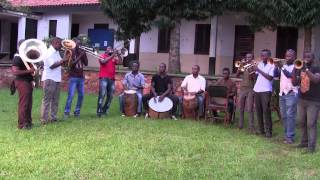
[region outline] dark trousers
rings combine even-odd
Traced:
[[[179,103],[179,98],[175,95],[170,94],[170,95],[165,96],[168,97],[173,103],[173,107],[171,111],[172,116],[173,115],[176,115],[177,111],[177,107]],[[142,99],[144,108],[147,113],[149,110],[148,101],[149,103],[149,100],[154,96],[151,94],[148,94],[144,95]]]
[[[311,101],[302,99],[299,99],[298,108],[298,120],[300,121],[302,134],[301,144],[306,145],[308,145],[308,148],[313,149],[315,148],[317,139],[317,121],[319,113],[320,107],[320,102]]]
[[[32,107],[32,97],[33,87],[32,82],[25,81],[21,80],[15,80],[15,84],[19,95],[18,117],[18,128],[20,129],[28,127],[32,125],[32,119],[31,115]]]
[[[249,115],[249,119],[248,123],[249,125],[249,129],[253,129],[255,128],[254,123],[254,114],[253,110],[254,98],[254,93],[252,89],[241,89],[240,96],[240,111],[239,128],[243,128],[244,120],[244,113],[246,109]]]
[[[263,134],[272,135],[272,126],[271,111],[270,104],[271,96],[271,92],[255,92],[254,99],[255,97],[255,105],[256,109],[257,117],[259,128],[260,133]]]

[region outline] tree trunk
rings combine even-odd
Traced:
[[[304,51],[311,51],[312,43],[312,28],[310,27],[305,27],[304,30]]]
[[[180,57],[180,30],[181,26],[180,22],[177,22],[175,26],[175,27],[170,30],[170,42],[169,59],[168,72],[171,73],[179,73],[181,72]]]

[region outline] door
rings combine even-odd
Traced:
[[[297,51],[298,32],[298,29],[293,27],[278,27],[277,30],[277,34],[276,53],[276,57],[279,58],[284,58],[286,50],[288,49],[292,49],[296,51]]]
[[[235,40],[234,49],[233,68],[233,72],[236,72],[236,68],[234,66],[235,61],[239,60],[245,57],[246,53],[253,52],[254,48],[254,33],[250,28],[249,26],[240,25],[236,25],[235,28]]]

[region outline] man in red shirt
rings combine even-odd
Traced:
[[[107,114],[110,107],[113,96],[113,95],[115,88],[114,84],[115,78],[115,73],[116,65],[121,64],[122,64],[122,59],[118,54],[113,51],[112,47],[108,46],[105,52],[105,53],[100,56],[102,59],[99,60],[100,64],[99,79],[99,93],[97,109],[97,116],[100,117]],[[106,95],[106,99],[104,103],[104,101]]]

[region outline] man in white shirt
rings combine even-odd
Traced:
[[[273,64],[268,63],[268,59],[269,60],[271,55],[271,51],[267,49],[265,49],[261,51],[261,55],[260,56],[261,60],[255,68],[256,73],[257,77],[257,80],[254,87],[255,99],[255,104],[260,134],[265,135],[265,137],[270,138],[272,137],[272,126],[271,111],[270,104],[271,96],[273,89],[274,66]]]
[[[293,144],[294,140],[297,110],[298,88],[299,87],[294,86],[292,80],[292,74],[294,67],[294,61],[296,58],[296,53],[294,50],[290,49],[288,51],[287,49],[285,56],[286,62],[287,63],[283,65],[281,62],[276,62],[275,77],[280,77],[280,90],[279,97],[280,95],[279,102],[280,110],[284,128],[285,130],[285,138],[284,143],[289,144]]]
[[[181,85],[181,87],[184,93],[184,95],[195,95],[197,99],[198,103],[198,115],[199,117],[203,116],[204,110],[204,94],[206,86],[206,81],[204,77],[200,75],[199,74],[200,68],[198,65],[194,65],[192,68],[192,74],[185,77]],[[183,109],[182,105],[181,106]]]
[[[53,122],[57,121],[57,115],[59,100],[60,91],[61,73],[61,66],[66,60],[61,58],[59,51],[61,48],[61,39],[56,37],[51,40],[51,44],[48,50],[47,55],[45,60],[44,58],[44,68],[42,77],[43,85],[43,90],[44,94],[42,102],[41,111],[41,119],[40,119],[42,124],[45,124],[49,122],[49,110],[51,113],[51,119],[50,117],[51,122]]]

